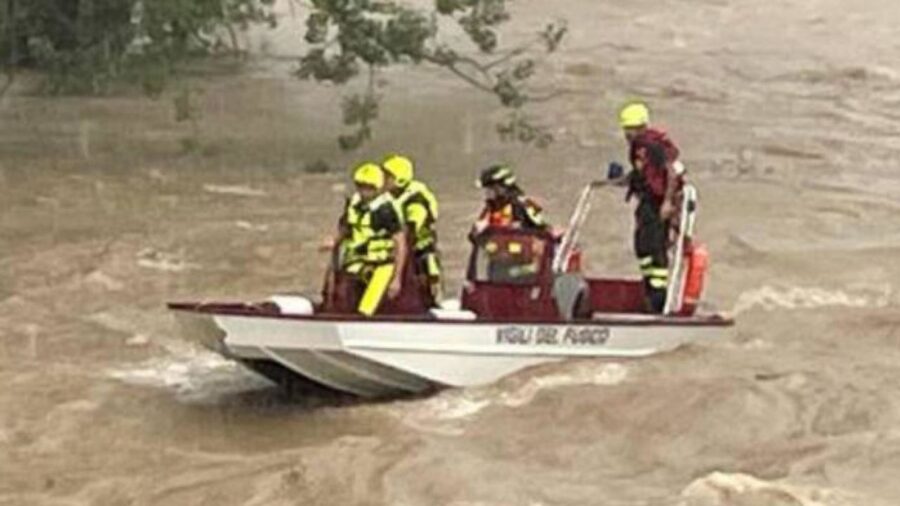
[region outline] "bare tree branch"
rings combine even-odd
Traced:
[[[536,95],[526,94],[528,102],[537,103],[541,103],[550,101],[555,99],[561,96],[570,95],[576,93],[574,90],[568,90],[562,89],[560,90],[554,90],[542,95]]]
[[[539,40],[534,40],[532,41],[509,51],[501,57],[483,65],[485,71],[506,63],[526,53],[539,43]]]
[[[456,55],[456,61],[468,65],[483,75],[490,79],[493,77],[489,71],[489,67],[474,59],[469,57],[460,55]]]
[[[446,62],[429,55],[424,55],[423,59],[431,63],[448,70],[468,83],[476,88],[489,93],[495,93],[492,87],[481,82],[458,68],[455,64]],[[475,63],[476,67],[478,64],[476,61]],[[467,61],[466,63],[471,63]]]

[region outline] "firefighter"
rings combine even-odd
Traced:
[[[357,191],[348,201],[340,222],[340,265],[344,272],[354,277],[363,288],[357,309],[360,314],[371,316],[375,314],[386,297],[395,298],[401,292],[402,270],[407,254],[407,241],[404,229],[402,213],[398,204],[389,192],[385,191],[385,177],[380,165],[366,162],[355,168],[353,179]]]
[[[407,231],[412,240],[412,247],[417,275],[425,279],[433,300],[441,300],[442,274],[437,242],[436,222],[438,218],[438,202],[433,192],[423,183],[415,178],[415,168],[411,159],[402,155],[394,154],[385,158],[382,164],[386,177],[386,187],[400,206]]]
[[[532,199],[526,196],[523,191],[516,183],[515,175],[508,166],[499,164],[490,166],[482,171],[476,184],[485,191],[485,206],[470,233],[470,240],[477,242],[481,233],[488,228],[525,230],[548,231],[549,227],[543,217],[542,208]],[[489,238],[483,246],[487,261],[487,278],[495,282],[506,282],[515,283],[532,282],[539,269],[539,259],[534,250],[534,244],[524,238],[502,237],[496,238]]]
[[[532,199],[526,196],[521,188],[517,185],[515,175],[507,165],[497,164],[482,170],[477,185],[485,191],[485,206],[472,230],[474,235],[489,227],[503,227],[544,230],[548,230],[548,225],[543,216],[542,208]]]
[[[633,102],[624,106],[619,113],[619,123],[629,147],[629,156],[632,168],[627,177],[628,190],[627,201],[634,195],[638,200],[635,215],[634,248],[641,271],[645,289],[647,310],[660,314],[664,309],[669,279],[668,238],[670,223],[675,212],[677,195],[683,182],[680,172],[679,150],[664,130],[650,126],[650,111],[645,103]]]

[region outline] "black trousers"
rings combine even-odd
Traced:
[[[659,206],[645,197],[639,204],[635,214],[636,223],[634,235],[634,249],[641,271],[644,285],[647,310],[651,312],[661,313],[664,309],[669,279],[668,268],[669,264],[667,243],[669,230],[668,223],[660,218]]]

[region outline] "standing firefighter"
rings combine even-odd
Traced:
[[[648,106],[637,101],[622,108],[619,115],[619,123],[629,144],[629,155],[632,169],[628,176],[628,200],[632,196],[639,198],[635,214],[634,247],[644,282],[648,309],[659,314],[664,308],[669,279],[668,264],[668,237],[670,222],[674,214],[676,196],[682,184],[682,179],[676,168],[681,166],[678,161],[679,151],[663,130],[649,127],[650,116]]]
[[[357,190],[349,200],[340,221],[341,247],[341,269],[356,278],[359,285],[364,287],[357,309],[359,313],[368,316],[374,315],[386,296],[395,298],[401,292],[402,270],[406,257],[407,245],[400,208],[389,192],[385,191],[385,177],[381,168],[375,163],[364,163],[356,168],[353,178]]]
[[[438,203],[436,197],[425,184],[415,179],[413,162],[405,156],[395,154],[387,157],[382,163],[386,178],[386,187],[397,202],[402,212],[407,231],[411,238],[417,276],[428,286],[432,299],[437,302],[441,297],[442,274],[437,245],[436,221],[438,217]]]

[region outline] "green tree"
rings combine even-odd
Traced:
[[[374,86],[379,71],[389,66],[426,64],[440,67],[478,89],[495,96],[512,114],[497,129],[504,138],[545,145],[552,140],[550,133],[531,122],[525,106],[551,97],[535,93],[529,86],[538,58],[556,51],[567,30],[563,22],[548,23],[533,39],[512,48],[501,48],[498,28],[510,18],[506,0],[436,0],[431,9],[416,9],[406,2],[389,0],[309,0],[302,5],[307,14],[305,38],[309,48],[298,63],[298,77],[342,85],[361,76],[367,80],[366,92],[347,96],[343,104],[343,121],[354,130],[339,137],[340,147],[351,150],[369,139],[379,112],[379,97]],[[196,59],[221,54],[242,54],[236,32],[258,24],[275,27],[274,0],[0,0],[0,63],[8,73],[7,88],[19,66],[30,66],[45,73],[47,93],[104,94],[119,82],[140,82],[148,94],[158,96],[169,80]],[[441,26],[457,25],[467,35],[470,47],[454,47],[438,39]],[[182,86],[175,103],[179,120],[191,120],[190,93]]]
[[[379,99],[374,86],[379,70],[395,64],[430,64],[444,69],[478,89],[495,96],[500,104],[511,111],[508,120],[498,126],[498,132],[505,138],[544,146],[553,140],[550,132],[531,121],[524,108],[530,103],[548,99],[552,94],[538,94],[529,88],[529,81],[535,73],[537,56],[550,54],[558,48],[566,32],[566,24],[561,21],[549,23],[529,41],[511,48],[500,49],[498,28],[510,18],[506,0],[435,0],[433,11],[423,11],[393,0],[310,0],[311,11],[307,18],[305,40],[311,47],[301,59],[297,74],[300,78],[343,84],[361,75],[369,81],[365,92],[347,97],[343,104],[343,120],[353,131],[338,138],[342,148],[353,149],[372,136],[372,124],[379,114]],[[441,27],[450,24],[460,27],[471,43],[472,48],[460,48],[441,42],[438,36]]]
[[[0,23],[4,35],[0,44],[0,57],[9,71],[19,66],[31,66],[44,72],[47,78],[45,90],[50,93],[100,94],[108,92],[111,85],[124,81],[140,81],[149,93],[156,94],[161,91],[167,79],[177,72],[180,65],[194,58],[239,51],[235,30],[257,23],[276,24],[271,8],[276,0],[5,0],[6,8],[0,11]]]

